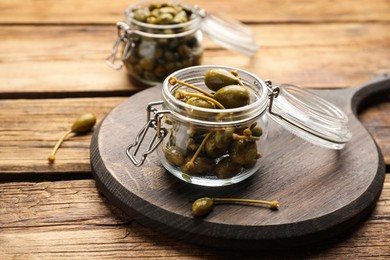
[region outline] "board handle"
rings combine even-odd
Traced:
[[[351,108],[354,115],[356,116],[365,108],[375,103],[379,97],[383,99],[383,95],[390,95],[390,74],[386,73],[378,76],[364,84],[356,88],[351,99]]]

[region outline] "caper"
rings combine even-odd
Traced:
[[[174,147],[170,146],[172,147],[167,147],[164,149],[163,150],[165,157],[172,165],[179,166],[183,164],[184,160],[185,159],[183,155],[179,150]]]
[[[242,167],[242,166],[231,161],[230,158],[226,157],[225,157],[217,163],[215,170],[216,176],[220,179],[226,179],[231,178],[235,176],[241,171]]]
[[[252,135],[255,136],[260,137],[263,133],[262,127],[261,129],[258,125],[257,127],[255,127],[250,131],[252,131]]]
[[[143,9],[138,9],[134,11],[133,12],[133,18],[137,20],[142,22],[146,22],[147,18],[149,17],[150,13],[149,9],[145,8],[141,8]]]
[[[214,99],[218,101],[226,108],[235,108],[245,106],[249,104],[250,102],[250,95],[247,89],[239,85],[229,85],[219,89],[214,95]]]
[[[203,99],[195,97],[191,97],[186,103],[193,106],[205,108],[214,109],[216,108],[214,104],[207,101]]]
[[[230,147],[230,152],[231,160],[235,163],[242,165],[245,165],[251,163],[254,159],[258,157],[256,142],[254,141],[236,140],[235,139]]]
[[[226,70],[224,69],[220,69],[216,68],[218,69],[212,69],[206,72],[204,79],[206,86],[210,89],[214,91],[218,91],[221,88],[230,85],[238,84],[238,79],[232,74]]]
[[[90,131],[92,129],[96,122],[96,118],[94,114],[92,113],[82,114],[78,119],[77,117],[76,121],[72,124],[71,129],[70,129],[66,132],[64,134],[59,140],[53,149],[52,153],[48,156],[48,161],[52,164],[55,160],[55,156],[60,146],[71,133],[80,134]]]
[[[140,65],[142,69],[149,71],[153,69],[154,65],[153,60],[152,60],[148,58],[142,58],[140,61],[139,65]]]
[[[214,201],[212,199],[208,198],[200,198],[202,199],[197,199],[196,201],[192,203],[192,214],[195,216],[203,216],[209,214],[213,208]]]
[[[231,127],[224,128],[226,129],[216,131],[215,136],[215,144],[218,148],[222,149],[224,148],[226,149],[229,145],[232,139],[232,134],[234,133],[234,129],[235,128]]]
[[[204,175],[210,172],[213,172],[215,167],[214,162],[214,161],[209,158],[205,157],[198,156],[195,160],[190,160],[193,158],[186,158],[185,162],[184,163],[180,168],[184,174],[185,173],[191,175],[199,176]],[[194,161],[193,162],[193,163],[190,162]]]
[[[191,207],[192,213],[193,215],[198,217],[207,215],[211,212],[213,208],[216,203],[232,203],[236,204],[238,203],[242,204],[245,203],[249,203],[267,205],[269,206],[271,210],[278,210],[279,206],[279,202],[275,200],[273,201],[254,200],[250,199],[227,198],[213,198],[203,197],[205,198],[200,198],[193,202]]]
[[[215,134],[212,134],[208,139],[205,144],[205,150],[207,155],[212,158],[217,158],[225,154],[227,150],[227,145],[226,147],[218,148],[216,144]]]
[[[177,24],[184,23],[188,21],[188,17],[185,11],[181,11],[177,13],[174,17],[172,21],[172,23]]]
[[[73,124],[71,128],[71,132],[78,134],[81,134],[91,130],[95,124],[96,122],[96,118],[94,114],[92,113],[89,113],[81,115],[78,119],[77,117],[76,121]]]

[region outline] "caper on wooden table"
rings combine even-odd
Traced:
[[[61,145],[68,137],[71,133],[78,134],[82,134],[87,132],[91,130],[95,124],[96,122],[96,116],[92,113],[86,113],[88,114],[84,114],[77,118],[75,122],[74,122],[69,130],[63,134],[63,135],[56,144],[52,152],[48,157],[48,161],[52,164],[55,160],[55,156],[58,150]]]

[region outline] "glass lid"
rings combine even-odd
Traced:
[[[254,56],[258,50],[259,46],[256,42],[253,32],[246,26],[240,22],[236,20],[227,17],[221,14],[214,14],[208,13],[204,10],[200,10],[199,13],[202,18],[201,29],[208,37],[221,46],[228,49],[234,50],[249,56]]]
[[[270,117],[285,128],[298,136],[314,144],[333,149],[342,149],[352,136],[347,126],[348,120],[346,114],[333,104],[314,94],[301,88],[288,84],[283,84],[278,87],[274,87],[270,97],[269,112]]]

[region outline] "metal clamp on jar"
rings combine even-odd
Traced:
[[[325,100],[309,92],[294,86],[286,84],[274,87],[270,81],[265,81],[253,74],[240,69],[223,66],[196,66],[180,70],[167,77],[163,83],[162,94],[162,101],[150,103],[147,107],[147,122],[127,150],[127,155],[135,165],[141,166],[147,156],[157,148],[162,165],[175,176],[187,182],[204,186],[222,186],[240,182],[255,173],[261,165],[261,158],[267,153],[268,135],[272,129],[268,129],[268,122],[270,118],[305,140],[324,147],[334,149],[342,149],[351,138],[351,134],[347,127],[347,116],[337,107]],[[233,84],[211,91],[207,83],[210,71],[221,71],[232,72],[239,81],[237,85]],[[216,106],[208,101],[208,97],[202,97],[207,103],[195,99],[201,95],[206,96],[209,91],[212,99],[223,100],[222,104]],[[140,147],[148,130],[154,132],[145,151],[140,151]],[[142,156],[137,159],[138,152]],[[221,91],[221,98],[217,98]],[[244,93],[239,92],[244,88]]]
[[[124,65],[128,70],[131,77],[141,83],[149,85],[160,83],[170,74],[182,68],[199,65],[203,54],[202,33],[204,33],[221,46],[240,52],[246,55],[253,56],[258,48],[252,33],[246,26],[237,21],[218,15],[207,13],[198,7],[182,3],[154,3],[147,4],[135,4],[128,7],[125,12],[126,22],[117,22],[118,37],[106,62],[112,68],[118,70]]]

